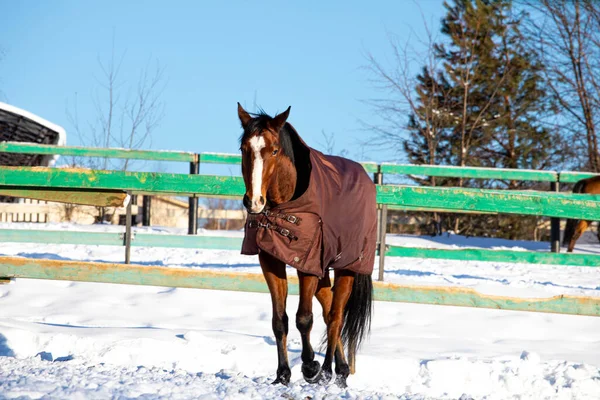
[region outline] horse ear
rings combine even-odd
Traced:
[[[245,111],[239,102],[237,103],[238,107],[238,116],[240,120],[243,129],[244,127],[244,130],[252,118],[249,113]]]
[[[274,131],[279,132],[286,122],[287,118],[288,118],[291,107],[290,105],[287,110],[275,116],[270,123],[270,126]]]

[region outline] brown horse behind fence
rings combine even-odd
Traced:
[[[567,252],[573,252],[576,242],[588,228],[592,221],[584,220],[579,220],[569,219],[567,222],[564,233],[563,241],[563,245],[568,247]],[[581,180],[576,183],[573,189],[573,193],[588,194],[600,194],[600,176],[593,177]],[[600,226],[599,228],[599,240],[600,238]]]

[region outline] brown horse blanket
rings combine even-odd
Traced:
[[[245,235],[242,247],[242,254],[255,255],[261,250],[266,252],[289,265],[305,273],[323,277],[329,268],[340,269],[347,269],[360,274],[372,274],[376,250],[376,231],[377,227],[375,186],[360,164],[341,157],[325,155],[307,146],[309,153],[311,165],[310,180],[306,191],[299,197],[258,214],[249,214],[245,226]]]

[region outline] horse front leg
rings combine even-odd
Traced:
[[[341,333],[344,321],[344,313],[346,305],[352,292],[354,280],[354,273],[346,271],[335,271],[335,277],[332,302],[327,329],[327,349],[325,358],[323,362],[322,370],[321,383],[326,384],[331,380],[332,374],[332,363],[335,356],[336,364],[336,384],[341,387],[346,387],[346,379],[350,372],[349,365],[343,357],[343,352],[336,352],[341,339]]]
[[[284,385],[288,385],[291,377],[291,371],[289,365],[287,351],[288,317],[286,311],[287,292],[288,288],[287,284],[286,267],[285,263],[280,261],[263,251],[259,253],[260,265],[271,295],[273,312],[272,319],[272,327],[276,340],[278,356],[278,363],[276,379],[273,384],[280,383]]]
[[[319,284],[319,277],[312,275],[308,275],[298,270],[299,284],[299,292],[300,298],[298,310],[296,316],[296,325],[301,335],[302,345],[302,352],[301,356],[302,362],[302,372],[305,380],[310,383],[316,383],[320,377],[320,366],[319,362],[314,360],[314,351],[310,342],[310,334],[313,324],[312,300]]]

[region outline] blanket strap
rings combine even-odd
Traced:
[[[270,217],[276,218],[283,219],[290,223],[297,225],[299,225],[301,218],[293,215],[282,213],[276,213],[269,210],[266,210],[262,212],[265,216]]]
[[[255,220],[249,222],[249,228],[261,228],[273,230],[283,236],[291,239],[292,240],[298,240],[298,237],[294,235],[291,231],[278,225],[270,223],[271,222],[263,223]]]

